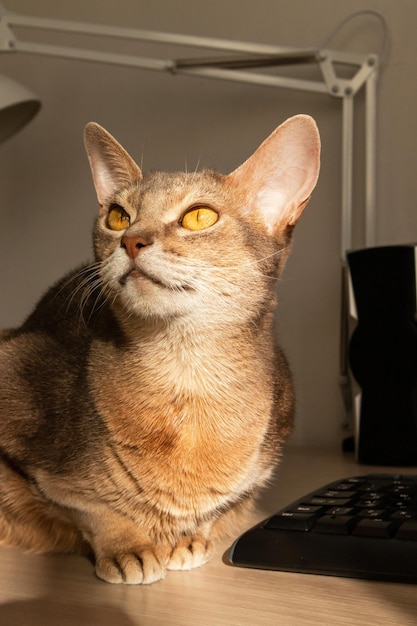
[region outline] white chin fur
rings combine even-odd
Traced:
[[[151,280],[144,278],[128,278],[125,284],[120,288],[118,300],[126,311],[128,315],[136,314],[144,317],[159,317],[164,318],[169,317],[183,315],[191,311],[193,307],[189,293],[178,291],[174,291],[161,285],[153,283]]]

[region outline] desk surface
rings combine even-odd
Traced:
[[[328,626],[382,626],[405,626],[417,624],[417,589],[415,585],[395,584],[301,574],[243,569],[225,565],[221,559],[230,542],[220,545],[211,563],[190,572],[168,572],[165,580],[150,586],[129,586],[109,585],[95,578],[91,564],[81,557],[41,556],[26,554],[16,549],[0,548],[0,624],[7,626],[250,626],[261,624],[265,626]],[[377,470],[389,471],[385,468],[357,466],[352,457],[330,449],[287,447],[275,483],[264,493],[256,520],[263,518],[308,492],[332,480]],[[407,473],[417,473],[414,468]]]

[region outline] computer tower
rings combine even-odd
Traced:
[[[355,417],[354,439],[357,458],[360,463],[399,466],[417,465],[417,384],[416,261],[417,245],[394,245],[369,248],[348,252],[345,276],[347,283],[345,303],[350,320],[347,353],[350,372],[353,378],[354,397],[352,407]]]

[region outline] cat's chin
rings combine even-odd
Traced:
[[[158,280],[148,276],[139,270],[133,270],[120,286],[117,302],[121,305],[122,311],[119,310],[119,314],[131,318],[134,316],[141,318],[157,318],[166,320],[181,317],[188,314],[194,309],[187,293],[173,290]]]
[[[136,267],[131,270],[122,276],[119,281],[121,286],[125,286],[128,281],[135,281],[139,290],[140,290],[142,284],[148,282],[163,288],[168,288],[168,286],[161,281],[142,270]]]

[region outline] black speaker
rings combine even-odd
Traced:
[[[348,351],[350,369],[359,387],[360,395],[356,404],[357,412],[355,442],[358,461],[367,464],[392,465],[397,466],[417,465],[417,378],[416,261],[417,245],[396,245],[357,250],[347,254],[350,307],[357,319],[356,326],[350,336]]]

